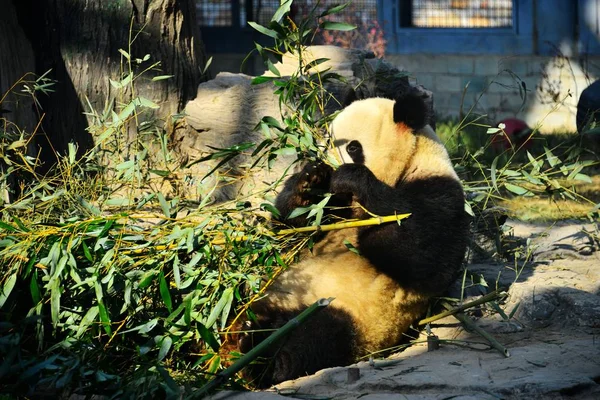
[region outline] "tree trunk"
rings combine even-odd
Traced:
[[[55,153],[64,153],[69,142],[76,142],[79,146],[80,153],[91,147],[94,139],[86,130],[92,120],[83,113],[89,111],[88,101],[94,109],[101,113],[107,101],[115,99],[115,90],[109,83],[109,78],[118,81],[124,76],[124,65],[119,49],[130,52],[132,57],[142,59],[147,54],[151,56],[147,63],[161,61],[160,70],[153,70],[147,77],[155,75],[174,75],[171,79],[153,82],[149,79],[136,80],[136,93],[161,105],[158,117],[162,118],[182,110],[187,101],[194,98],[201,79],[200,67],[204,65],[204,56],[196,23],[194,0],[13,0],[20,24],[32,45],[35,56],[35,72],[40,75],[51,69],[50,77],[56,80],[55,93],[40,102],[46,115],[42,124],[47,140],[37,140],[38,145],[43,149],[43,159],[51,162]]]
[[[0,38],[11,38],[7,40],[0,40],[0,118],[4,117],[16,125],[7,127],[8,130],[18,134],[17,130],[30,134],[32,133],[37,123],[37,117],[33,108],[33,101],[30,97],[22,95],[22,85],[15,85],[23,78],[30,80],[33,78],[26,75],[33,72],[35,67],[35,61],[32,47],[17,21],[16,12],[11,0],[0,0]]]

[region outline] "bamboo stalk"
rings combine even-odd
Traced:
[[[475,332],[480,335],[489,342],[491,346],[502,354],[506,357],[510,357],[510,354],[507,348],[506,348],[487,332],[481,328],[469,317],[461,312],[453,314],[466,328]],[[442,302],[442,305],[449,310],[452,310],[452,306],[446,302]]]
[[[424,319],[418,322],[418,325],[425,325],[448,316],[453,315],[457,313],[472,307],[492,301],[507,296],[506,292],[502,290],[495,290],[476,300],[466,303],[430,317]]]
[[[381,224],[400,221],[409,217],[412,214],[408,213],[380,217],[376,217],[362,220],[349,221],[330,224],[311,226],[285,229],[279,230],[272,233],[275,236],[283,236],[295,233],[322,232],[367,226],[381,225]],[[216,238],[210,242],[214,245],[222,245],[227,243],[226,238]],[[250,237],[246,235],[242,235],[233,238],[230,240],[237,241],[242,241],[246,240]]]
[[[328,306],[335,298],[322,298],[310,306],[296,317],[289,321],[257,346],[244,355],[228,368],[218,373],[213,379],[198,390],[191,393],[189,399],[197,398],[201,398],[227,381],[232,376],[249,364],[275,343],[283,337],[289,334],[291,331],[305,322],[317,312]]]

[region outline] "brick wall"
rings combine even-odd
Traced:
[[[575,131],[576,105],[582,90],[600,76],[600,56],[579,59],[563,57],[525,56],[498,56],[434,55],[415,55],[387,55],[386,60],[409,72],[414,81],[423,85],[434,92],[435,108],[440,116],[460,116],[462,107],[462,115],[466,115],[472,107],[472,113],[487,114],[495,121],[508,116],[522,118],[531,126],[539,125],[542,132],[563,131]]]

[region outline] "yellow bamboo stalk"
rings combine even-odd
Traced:
[[[386,223],[397,222],[407,218],[412,214],[407,213],[405,214],[401,214],[379,217],[375,217],[367,219],[361,220],[346,221],[337,223],[321,225],[303,227],[284,229],[273,232],[272,235],[277,236],[283,236],[298,233],[322,232],[368,226],[380,225]],[[211,240],[211,244],[216,245],[223,245],[227,243],[227,238],[222,237]],[[241,235],[229,239],[233,241],[241,241],[248,240],[249,236],[245,235]]]

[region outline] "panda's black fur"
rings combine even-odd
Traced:
[[[267,289],[265,297],[251,305],[256,317],[256,323],[245,322],[247,330],[268,330],[281,326],[319,298],[336,297],[332,303],[294,331],[268,354],[266,363],[252,366],[248,372],[258,386],[263,387],[308,374],[327,367],[347,365],[368,353],[396,345],[414,320],[424,313],[431,297],[441,295],[455,277],[463,259],[467,243],[469,219],[464,210],[463,189],[443,146],[427,123],[427,109],[420,94],[408,91],[395,101],[377,98],[354,102],[337,116],[333,123],[334,142],[344,163],[335,170],[324,164],[309,164],[288,179],[276,200],[276,205],[285,223],[301,227],[307,223],[303,216],[285,220],[294,209],[322,200],[318,193],[335,193],[328,205],[332,207],[330,218],[369,218],[369,213],[380,216],[411,212],[411,217],[399,223],[392,223],[327,233],[300,262],[291,266]],[[237,341],[240,351],[246,352],[266,337],[269,333],[253,333],[240,336]],[[359,249],[360,256],[348,250],[347,241]]]

